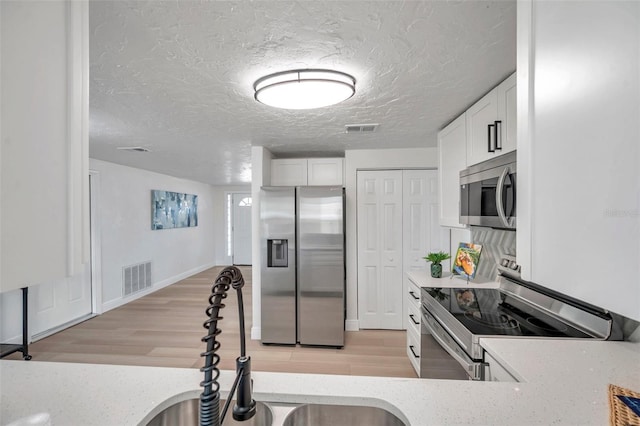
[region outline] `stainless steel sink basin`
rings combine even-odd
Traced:
[[[339,425],[358,426],[406,426],[404,422],[395,415],[384,409],[375,407],[361,406],[335,405],[313,404],[305,404],[295,408],[286,416],[283,426],[335,426]]]
[[[199,426],[199,399],[190,399],[175,404],[167,408],[155,416],[146,426]],[[263,403],[257,401],[256,414],[253,418],[246,421],[240,422],[236,422],[233,418],[232,414],[233,402],[232,402],[226,415],[223,425],[228,426],[236,425],[251,426],[271,426],[273,421],[273,414],[271,409]],[[224,405],[225,401],[221,400],[220,404],[221,410]]]

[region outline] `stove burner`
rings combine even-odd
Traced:
[[[502,314],[494,314],[482,313],[479,311],[466,311],[464,315],[468,318],[483,325],[497,329],[513,329],[518,327],[518,322],[515,320],[510,318],[506,315]]]
[[[526,320],[529,324],[537,328],[548,331],[553,331],[564,332],[568,330],[567,326],[563,324],[559,324],[556,327],[549,325],[535,317],[528,317]]]

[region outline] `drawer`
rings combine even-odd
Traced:
[[[406,352],[413,367],[419,378],[420,374],[420,351],[421,347],[420,338],[420,333],[416,334],[412,328],[408,328],[407,331],[407,335]]]
[[[407,288],[407,298],[408,304],[409,306],[414,305],[418,310],[421,308],[420,299],[420,289],[409,281],[409,284]]]
[[[413,305],[414,304],[409,304],[407,310],[407,329],[412,329],[418,335],[420,334],[420,330],[421,318],[420,309]]]

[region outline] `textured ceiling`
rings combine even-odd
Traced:
[[[421,147],[436,146],[436,132],[516,69],[516,0],[480,1],[183,1],[108,1],[90,2],[90,157],[218,185],[250,183],[251,145],[262,145],[279,157],[342,155],[345,149]],[[342,104],[318,110],[293,111],[270,108],[253,100],[252,83],[268,73],[299,68],[331,68],[352,74],[357,79],[356,95]],[[375,133],[345,134],[345,124],[380,123]],[[116,147],[142,146],[152,150],[148,153],[118,151]]]

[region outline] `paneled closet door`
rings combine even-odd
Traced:
[[[403,293],[402,220],[402,170],[391,170],[389,171],[357,171],[357,236],[358,246],[358,304],[360,328],[403,329]]]
[[[413,270],[427,270],[429,266],[423,258],[431,251],[449,251],[449,230],[439,226],[438,170],[403,170],[403,267],[403,294],[407,295],[409,282],[406,272]],[[404,327],[407,328],[407,315],[403,315]],[[403,312],[407,310],[408,306],[404,307]],[[407,301],[405,297],[403,301],[406,305]]]

